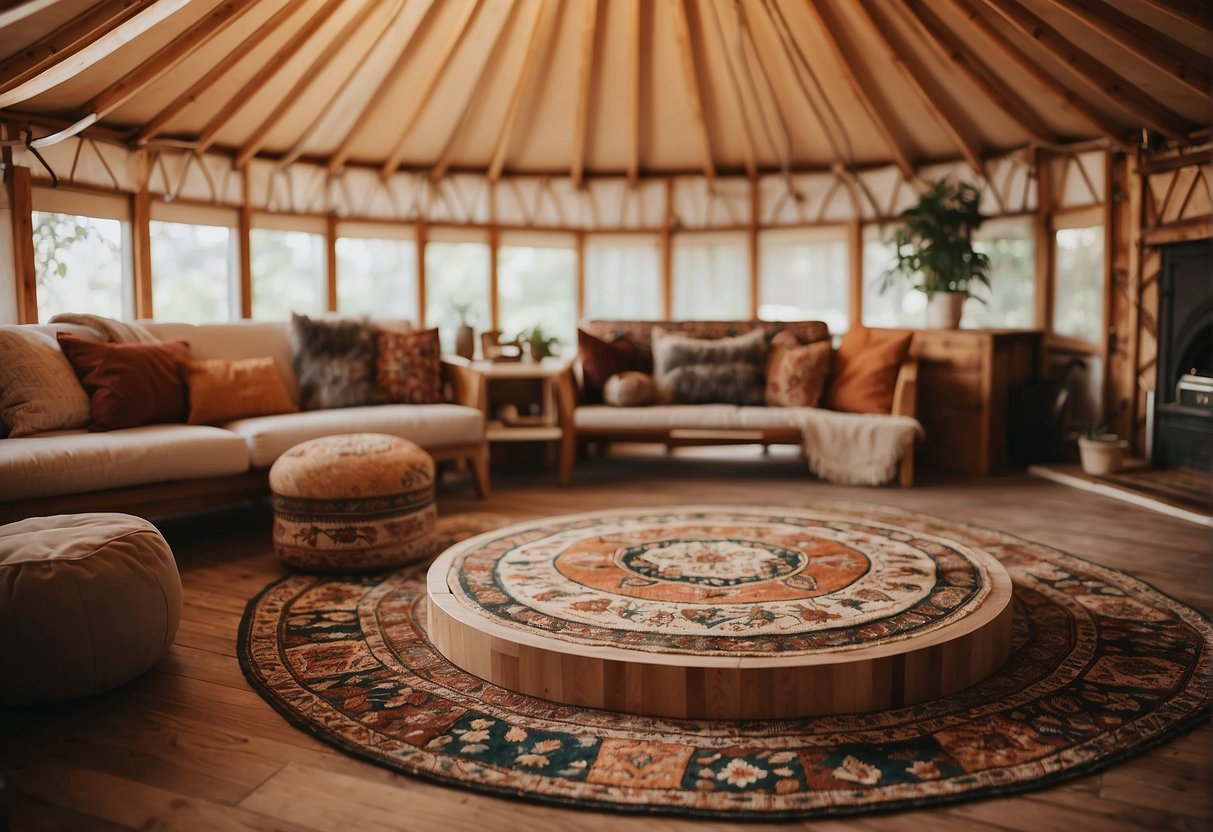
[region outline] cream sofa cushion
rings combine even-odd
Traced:
[[[182,480],[238,474],[249,469],[249,450],[242,436],[215,427],[172,424],[158,424],[101,433],[78,431],[49,432],[31,437],[0,439],[0,502],[77,493],[172,480]]]
[[[149,321],[142,322],[151,333],[164,340],[182,338],[190,343],[190,358],[196,360],[215,359],[230,360],[267,357],[273,358],[288,393],[295,404],[299,404],[299,385],[292,367],[292,352],[288,336],[287,324],[282,321],[248,321],[243,320],[228,323],[195,325],[180,323],[160,323]]]
[[[9,327],[0,331],[0,419],[9,429],[11,435],[19,437],[43,431],[84,427],[89,421],[89,398],[68,361],[60,349],[53,335],[28,328]]]
[[[61,700],[95,694],[117,687],[149,669],[169,650],[179,624],[182,601],[181,583],[174,559],[165,540],[151,523],[125,514],[86,514],[31,518],[0,527],[0,639],[0,705]]]
[[[444,446],[481,442],[484,436],[484,418],[480,410],[460,405],[435,404],[431,405],[381,405],[310,411],[237,420],[226,423],[222,426],[247,441],[253,467],[268,467],[284,452],[298,443],[328,435],[347,433],[382,433],[407,439],[428,450]]]
[[[589,405],[575,408],[575,425],[578,430],[654,430],[667,431],[671,429],[716,430],[739,428],[738,414],[740,407],[729,404],[697,404],[693,405],[661,405],[642,407],[623,408],[606,405]]]

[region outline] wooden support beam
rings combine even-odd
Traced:
[[[245,168],[241,173],[242,190],[242,201],[239,207],[238,216],[239,276],[240,314],[242,319],[250,319],[252,315],[251,233],[252,225],[251,188],[249,169]]]
[[[150,167],[146,151],[139,151],[138,156],[137,190],[130,196],[131,229],[134,302],[135,319],[149,319],[154,318],[150,229],[150,213],[151,201],[148,186]]]
[[[918,35],[932,45],[939,56],[953,65],[993,103],[1021,127],[1031,137],[1037,140],[1044,140],[1052,136],[1052,132],[1030,105],[1003,85],[995,82],[996,76],[975,56],[968,53],[960,39],[956,38],[939,17],[921,0],[905,0],[904,8]]]
[[[1213,9],[1206,0],[1140,0],[1141,3],[1174,19],[1195,27],[1203,32],[1213,34]]]
[[[847,50],[843,49],[835,35],[838,24],[833,11],[823,4],[819,4],[814,0],[804,0],[804,6],[814,20],[822,37],[827,44],[853,93],[877,128],[904,179],[910,182],[914,177],[914,170],[905,147],[905,142],[895,131],[891,123],[885,116],[883,108],[877,106],[867,91],[874,88],[866,80],[858,77],[856,67],[852,66]]]
[[[1072,43],[1037,15],[1012,0],[982,0],[985,4],[1025,37],[1038,43],[1053,57],[1071,68],[1092,88],[1114,104],[1132,114],[1150,128],[1173,138],[1185,138],[1195,127],[1162,105],[1132,83]]]
[[[36,14],[56,4],[59,0],[26,0],[26,2],[9,2],[4,10],[0,12],[0,29],[5,28],[21,20]]]
[[[1034,159],[1037,185],[1037,209],[1034,217],[1035,259],[1035,326],[1050,334],[1052,327],[1053,250],[1054,246],[1052,214],[1054,204],[1050,157],[1044,149],[1037,149]]]
[[[631,74],[628,90],[628,145],[627,178],[630,186],[635,188],[639,175],[641,117],[640,119],[642,79],[641,65],[642,55],[641,41],[642,15],[645,7],[641,0],[632,0],[631,6],[632,14],[630,19],[631,29],[631,36],[629,40],[629,67]]]
[[[747,237],[749,260],[749,318],[757,321],[760,305],[760,290],[761,286],[759,232],[760,197],[757,178],[751,178],[749,182],[750,196],[750,214],[747,232]]]
[[[582,320],[585,316],[586,276],[585,248],[586,233],[582,230],[578,230],[575,235],[576,275],[576,313],[578,321]]]
[[[427,321],[426,304],[427,300],[426,287],[426,273],[425,252],[428,239],[428,229],[425,219],[420,219],[415,226],[415,235],[416,244],[415,248],[416,258],[417,289],[418,329],[427,329]]]
[[[990,42],[994,44],[1018,69],[1050,92],[1058,102],[1085,120],[1103,136],[1123,148],[1127,145],[1126,136],[1130,132],[1125,127],[1110,120],[1092,107],[1081,97],[1059,82],[1051,72],[1045,70],[1010,41],[1003,33],[988,22],[969,5],[969,0],[949,0],[955,9]]]
[[[729,77],[738,119],[742,128],[742,140],[743,161],[748,179],[753,180],[758,176],[754,138],[751,133],[750,122],[745,109],[745,98],[740,87],[734,62],[746,60],[744,54],[735,57],[728,41],[718,3],[709,3],[716,28]],[[740,19],[739,17],[737,27],[740,34]]]
[[[501,175],[524,93],[538,54],[550,39],[555,20],[560,10],[560,0],[540,0],[531,29],[522,63],[514,82],[506,112],[506,116],[500,130],[489,168],[488,177],[490,182],[497,182]],[[542,26],[545,20],[548,26]]]
[[[911,66],[910,57],[912,53],[903,43],[895,43],[891,36],[893,29],[886,21],[877,18],[877,13],[872,0],[861,0],[853,6],[883,47],[887,60],[896,66],[926,108],[936,119],[957,146],[965,160],[977,175],[983,174],[979,144],[960,126],[958,114],[951,109],[951,104],[940,87],[928,78],[928,74],[920,67]]]
[[[326,265],[327,311],[336,313],[339,309],[338,274],[338,262],[336,246],[338,230],[338,217],[335,213],[331,213],[326,216],[325,232],[326,252]]]
[[[351,121],[352,126],[344,135],[329,160],[328,167],[330,174],[335,173],[342,168],[349,159],[354,145],[361,136],[369,120],[368,116],[379,107],[402,73],[405,65],[412,56],[411,45],[414,37],[436,7],[436,0],[423,0],[424,5],[407,4],[406,9],[413,13],[404,19],[402,25],[405,31],[403,41],[397,58],[390,69],[382,77],[375,89],[357,114]]]
[[[427,74],[422,82],[410,93],[409,99],[411,108],[403,121],[403,125],[399,130],[393,143],[393,148],[381,168],[381,177],[386,178],[396,171],[403,157],[405,144],[409,135],[424,111],[439,81],[445,72],[455,52],[461,43],[482,4],[482,0],[466,0],[454,29],[448,36],[436,61],[429,65]]]
[[[37,75],[51,66],[68,58],[153,3],[155,0],[107,0],[73,18],[37,41],[0,61],[0,92],[5,92]]]
[[[147,121],[137,134],[135,140],[137,144],[144,144],[159,135],[171,119],[197,101],[199,97],[268,37],[276,31],[292,16],[306,4],[307,0],[290,0],[269,19],[255,28],[230,51],[168,105]]]
[[[103,33],[66,57],[56,61],[22,82],[0,94],[0,109],[9,108],[68,81],[154,27],[186,5],[190,0],[158,0],[131,17]]]
[[[689,25],[685,0],[669,0],[675,24],[675,38],[682,64],[684,85],[693,121],[699,140],[703,173],[710,187],[714,185],[716,177],[716,171],[712,148],[701,98],[696,61]]]
[[[494,221],[489,228],[488,242],[490,251],[489,296],[491,330],[500,330],[499,266],[498,261],[498,251],[500,243],[500,230]]]
[[[663,224],[660,233],[661,267],[661,311],[663,320],[671,320],[673,316],[673,267],[672,230],[675,218],[673,205],[674,189],[674,181],[672,177],[667,177],[665,181],[665,211]]]
[[[83,109],[85,114],[95,114],[100,119],[116,109],[187,58],[212,38],[234,23],[255,6],[257,0],[232,0],[218,6],[128,73],[95,96]]]
[[[253,130],[249,137],[237,152],[234,163],[237,168],[242,168],[262,149],[271,131],[277,126],[281,119],[299,100],[311,85],[328,67],[337,54],[352,42],[357,42],[356,35],[368,18],[379,7],[373,2],[366,2],[343,26],[337,35],[329,40],[322,52],[312,61],[287,92]]]
[[[323,6],[302,25],[288,41],[263,63],[254,76],[247,81],[234,96],[224,103],[200,132],[195,141],[197,152],[203,153],[215,142],[217,135],[227,124],[311,38],[342,5],[342,0],[326,0]]]
[[[1048,0],[1049,4],[1077,20],[1193,92],[1207,98],[1210,93],[1211,84],[1208,69],[1210,58],[1199,53],[1145,25],[1102,0]]]
[[[574,120],[573,142],[571,151],[570,176],[574,187],[580,189],[582,185],[586,148],[591,112],[591,99],[598,6],[598,0],[584,0],[578,73],[577,98],[573,116]]]
[[[857,217],[847,224],[848,259],[849,267],[849,328],[857,328],[862,326],[863,303],[863,281],[864,269],[863,246],[863,223],[861,218]]]
[[[5,160],[4,181],[11,220],[10,231],[12,238],[13,264],[15,280],[17,315],[17,322],[23,324],[38,323],[37,280],[33,242],[32,195],[32,182],[29,168],[12,165],[11,148],[5,146]]]

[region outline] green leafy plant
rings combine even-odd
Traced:
[[[553,348],[561,343],[559,337],[545,334],[541,325],[537,324],[530,329],[519,332],[516,337],[518,341],[526,343],[536,359],[553,354]]]
[[[990,261],[987,255],[973,249],[972,234],[987,218],[978,210],[982,191],[974,185],[954,182],[945,176],[931,185],[921,196],[918,203],[902,212],[898,219],[904,224],[895,232],[896,262],[880,276],[880,290],[885,293],[898,279],[907,279],[914,290],[925,292],[929,300],[938,292],[956,292],[985,301],[971,291],[975,283],[989,288]]]
[[[1115,434],[1110,432],[1107,424],[1101,422],[1086,425],[1083,429],[1081,435],[1085,438],[1092,441],[1115,441],[1119,438]]]

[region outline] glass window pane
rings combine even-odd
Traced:
[[[870,226],[864,231],[863,256],[863,297],[862,320],[865,327],[921,327],[925,325],[927,300],[924,293],[913,290],[905,280],[898,280],[885,292],[881,293],[881,275],[896,261],[896,247],[892,240],[895,229]]]
[[[1104,230],[1102,226],[1058,229],[1055,233],[1054,265],[1055,289],[1052,326],[1054,333],[1099,343],[1103,337],[1104,275]]]
[[[746,239],[743,234],[682,234],[674,238],[673,265],[673,303],[672,318],[680,320],[737,320],[750,318],[749,263]]]
[[[158,221],[150,221],[152,271],[153,309],[155,319],[199,324],[226,321],[232,318],[233,281],[235,252],[235,235],[226,227]]]
[[[587,236],[585,243],[585,317],[589,319],[656,320],[662,317],[661,253],[659,238],[654,235],[612,235]]]
[[[442,347],[445,352],[454,352],[455,328],[464,320],[479,331],[485,331],[491,328],[489,293],[490,271],[490,250],[487,244],[476,242],[428,242],[425,247],[426,279],[426,326],[439,328]]]
[[[1035,326],[1035,251],[1032,219],[1024,217],[989,220],[975,233],[974,248],[991,258],[990,289],[980,286],[974,288],[978,296],[987,300],[984,304],[973,298],[966,301],[961,326],[977,328],[1029,328]]]
[[[831,333],[845,333],[849,322],[849,261],[845,230],[828,236],[815,232],[793,233],[780,231],[760,234],[760,273],[758,318],[765,320],[820,320],[826,322]]]
[[[323,235],[299,231],[252,229],[250,235],[252,279],[252,317],[256,319],[288,320],[291,313],[321,315],[326,309],[326,247]]]
[[[499,328],[507,339],[539,325],[545,335],[559,337],[556,353],[576,347],[576,252],[572,249],[520,246],[499,246],[498,251]]]
[[[60,312],[90,313],[115,318],[131,317],[131,299],[124,247],[125,230],[121,221],[60,213],[33,211],[32,216],[39,320],[44,322]]]
[[[338,308],[341,313],[405,320],[418,323],[417,297],[416,246],[412,241],[393,239],[344,238],[336,240]]]

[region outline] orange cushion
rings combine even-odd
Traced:
[[[189,424],[208,424],[241,418],[295,412],[299,409],[291,400],[272,357],[264,357],[227,361],[216,359],[190,361],[185,364],[184,371],[189,391]]]
[[[864,328],[853,328],[846,333],[834,358],[834,374],[826,394],[826,406],[837,411],[861,413],[891,413],[897,376],[908,354],[913,333],[886,333]]]

